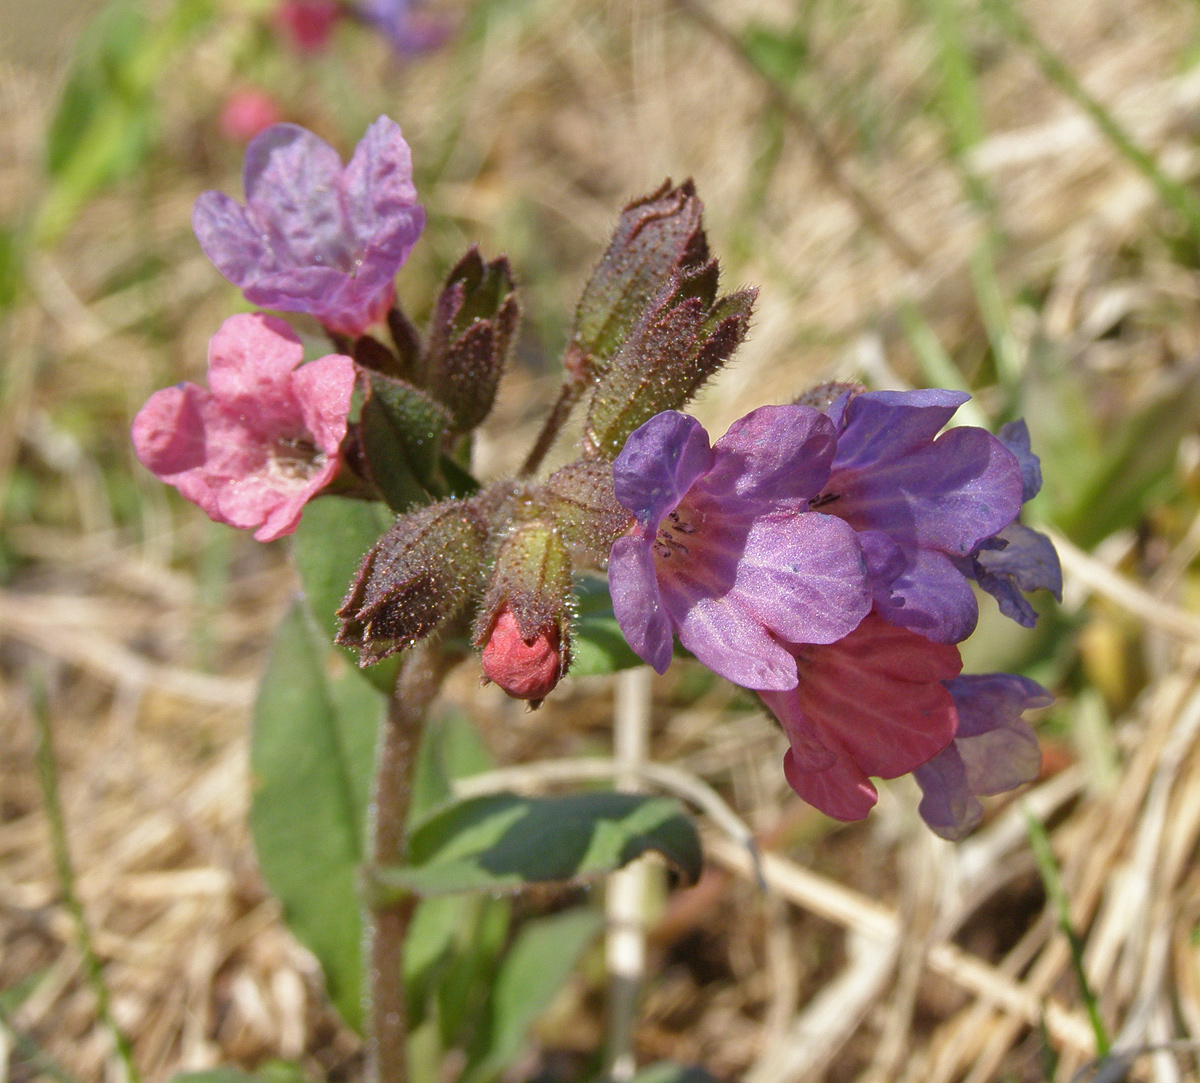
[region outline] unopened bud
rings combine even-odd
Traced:
[[[611,242],[581,296],[564,364],[577,377],[606,370],[648,307],[681,274],[704,265],[708,259],[707,242],[702,223],[702,205],[690,180],[674,188],[668,179],[657,191],[628,205],[622,213]]]
[[[335,641],[360,651],[360,665],[370,665],[429,636],[460,611],[475,589],[486,537],[485,525],[469,501],[449,500],[403,516],[366,554],[338,615],[343,623]]]
[[[523,638],[513,611],[505,604],[497,617],[482,652],[481,662],[484,675],[514,698],[541,702],[557,684],[563,669],[559,626],[553,623],[537,631],[530,640]]]
[[[504,257],[486,263],[473,245],[451,272],[437,302],[431,322],[428,348],[424,364],[430,393],[450,411],[455,432],[467,432],[479,425],[490,411],[519,321],[519,308],[508,262]]]
[[[570,660],[569,625],[573,593],[570,555],[556,526],[550,521],[535,519],[516,526],[498,549],[489,589],[476,623],[475,645],[483,648],[484,675],[514,697],[531,700],[535,706],[548,694],[567,670]]]
[[[597,460],[580,459],[561,468],[548,478],[541,492],[546,506],[551,511],[570,554],[574,571],[606,569],[610,550],[615,540],[628,531],[633,521],[631,513],[616,500],[612,468],[609,463]]]

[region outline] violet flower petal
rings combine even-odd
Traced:
[[[902,570],[885,586],[878,580],[872,581],[877,610],[891,622],[918,632],[937,643],[957,643],[967,638],[975,629],[978,618],[978,604],[974,593],[958,567],[944,554],[935,550],[919,549],[906,558]]]
[[[1042,487],[1042,477],[1039,457],[1032,452],[1030,437],[1026,423],[1023,418],[1005,424],[1000,429],[996,437],[1016,456],[1021,468],[1023,484],[1022,503],[1027,502],[1035,497]]]
[[[898,543],[936,549],[963,557],[1014,520],[1020,512],[1022,485],[1020,467],[1015,457],[995,437],[981,429],[962,427],[947,432],[934,442],[877,460],[867,467],[851,469],[842,466],[841,443],[827,490],[839,497],[821,509],[848,519],[858,530],[886,530]],[[908,434],[902,429],[897,429],[897,447]]]
[[[934,831],[946,839],[957,840],[974,828],[982,817],[982,807],[976,797],[1003,793],[1037,778],[1042,757],[1036,735],[1022,716],[1025,710],[1049,705],[1054,697],[1034,681],[1011,673],[960,676],[943,682],[953,698],[960,719],[953,745],[912,772],[925,794],[918,811]]]
[[[714,446],[712,467],[699,485],[719,500],[727,510],[736,506],[750,513],[754,511],[803,512],[826,484],[837,443],[836,429],[830,419],[811,407],[798,405],[764,406],[736,420]]]
[[[996,598],[1002,613],[1026,627],[1034,627],[1038,615],[1020,592],[1047,589],[1060,601],[1062,596],[1062,572],[1058,555],[1051,541],[1045,535],[1015,522],[1000,532],[996,538],[1005,543],[1003,548],[985,548],[975,553],[969,573],[977,580],[982,588]]]
[[[609,560],[609,579],[614,615],[624,636],[634,653],[660,673],[665,672],[671,661],[673,649],[673,632],[663,602],[655,571],[650,542],[641,537],[634,535],[620,538],[613,545]]]
[[[872,607],[857,536],[850,526],[836,517],[809,512],[783,519],[756,519],[747,535],[733,589],[746,597],[747,605],[765,626],[781,638],[793,643],[830,644],[850,634]]]
[[[955,741],[948,747],[912,772],[922,791],[918,812],[935,834],[952,841],[961,839],[978,825],[982,818],[984,809],[968,784],[966,768]]]
[[[891,391],[868,392],[855,395],[843,393],[827,412],[840,429],[834,469],[853,469],[871,466],[880,460],[898,457],[919,449],[933,440],[960,406],[970,399],[970,394],[940,389],[901,392]]]
[[[613,464],[614,489],[617,500],[632,513],[645,531],[652,532],[666,515],[677,506],[696,480],[712,468],[713,456],[706,431],[696,419],[676,411],[665,411],[650,419],[631,434]]]

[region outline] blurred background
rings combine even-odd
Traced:
[[[972,424],[1027,417],[1047,485],[1026,513],[1061,543],[1067,594],[1028,632],[999,617],[990,599],[965,653],[968,671],[1017,670],[1044,682],[1059,698],[1038,719],[1044,775],[1019,801],[992,802],[977,834],[954,846],[923,829],[909,779],[886,785],[868,822],[839,826],[798,802],[780,772],[785,739],[750,699],[687,662],[653,681],[649,755],[711,784],[781,862],[769,894],[718,833],[701,883],[680,891],[655,869],[642,902],[648,957],[632,1047],[640,1065],[671,1058],[730,1082],[1069,1080],[1109,1044],[1156,1050],[1103,1070],[1164,1083],[1197,1077],[1193,1041],[1200,1033],[1200,583],[1200,6],[1188,0],[1072,0],[1054,5],[987,0],[448,0],[415,9],[423,41],[402,49],[363,20],[342,17],[318,41],[272,0],[6,0],[0,12],[0,1079],[120,1080],[107,1015],[129,1036],[132,1059],[149,1082],[221,1064],[336,1081],[362,1077],[361,1041],[328,1004],[318,964],[292,937],[257,871],[248,831],[247,719],[272,632],[297,587],[285,543],[264,546],[208,519],[137,465],[127,438],[132,415],[157,387],[204,376],[206,340],[244,302],[203,257],[190,231],[191,202],[209,187],[239,196],[243,144],[273,120],[301,122],[347,154],[371,119],[388,113],[407,135],[430,225],[397,283],[407,311],[423,319],[445,274],[470,242],[511,259],[525,305],[521,341],[475,460],[484,478],[517,465],[553,395],[573,304],[624,203],[671,178],[694,177],[726,287],[761,287],[750,341],[695,406],[710,429],[832,377],[884,388],[945,385],[974,392]],[[480,765],[611,754],[613,681],[569,678],[536,714],[479,683],[472,663],[450,681],[445,724]],[[471,1081],[593,1078],[605,1040],[605,959],[596,940],[524,1016]],[[483,901],[459,953],[458,1031],[442,1026],[443,1057],[422,1079],[455,1081],[487,1026],[470,1022],[507,942],[568,906],[602,907],[600,884]],[[52,731],[76,886],[112,1001],[100,1004],[55,861],[38,727]]]

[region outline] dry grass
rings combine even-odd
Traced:
[[[283,551],[211,526],[135,468],[124,438],[132,413],[155,387],[202,371],[205,340],[231,308],[232,294],[198,255],[187,228],[190,200],[205,186],[233,189],[236,154],[215,142],[209,123],[249,18],[230,10],[166,88],[164,149],[149,178],[101,197],[62,245],[33,261],[28,292],[4,323],[0,487],[8,480],[0,624],[0,990],[25,981],[28,994],[0,1034],[0,1076],[36,1077],[17,1037],[33,1041],[81,1081],[118,1078],[56,879],[34,764],[30,679],[46,683],[79,887],[121,1024],[149,1081],[183,1068],[288,1058],[335,1079],[358,1077],[358,1045],[325,1005],[317,965],[290,937],[257,875],[247,833],[246,719],[267,643],[295,585]],[[295,117],[334,137],[385,109],[400,120],[418,152],[445,162],[426,194],[436,226],[403,291],[427,305],[434,275],[467,239],[509,252],[528,289],[530,341],[480,449],[484,472],[511,468],[553,386],[544,358],[621,202],[671,176],[694,175],[728,279],[763,287],[753,338],[697,409],[718,427],[757,403],[782,400],[816,379],[862,373],[882,385],[918,378],[896,313],[912,299],[969,371],[988,351],[966,267],[985,225],[967,198],[930,98],[936,49],[930,22],[901,0],[811,4],[810,58],[797,86],[845,170],[921,253],[915,269],[898,260],[822,177],[803,134],[765,118],[765,89],[667,0],[532,0],[498,10],[472,61],[440,57],[396,73],[375,43],[352,42],[353,59],[273,70]],[[839,830],[792,799],[779,770],[782,737],[723,687],[695,695],[686,672],[655,682],[651,754],[716,786],[771,850],[768,896],[756,888],[743,851],[714,835],[702,883],[655,905],[638,1056],[699,1063],[726,1080],[939,1083],[1042,1078],[1042,1026],[1068,1080],[1095,1052],[1064,939],[1046,910],[1020,807],[1008,804],[960,847],[936,841],[918,823],[908,786],[890,785],[867,824]],[[1073,740],[1048,739],[1045,776],[1024,801],[1049,828],[1104,1019],[1122,1047],[1200,1037],[1200,880],[1193,860],[1200,831],[1200,649],[1191,564],[1200,545],[1194,502],[1065,561],[1078,640],[1056,672],[1073,674],[1056,717],[1076,720]],[[1200,338],[1195,271],[1172,258],[1155,193],[1019,51],[986,34],[973,42],[988,133],[970,161],[992,189],[1007,242],[999,270],[1017,353],[1048,343],[1064,353],[1101,417],[1117,418],[1195,360]],[[1195,7],[1161,0],[1081,0],[1036,11],[1040,33],[1174,176],[1199,170],[1200,80],[1181,61],[1198,28]],[[466,665],[446,694],[472,713],[501,763],[608,749],[612,691],[603,680],[569,682],[532,716],[485,688]],[[35,200],[48,75],[0,67],[0,214]],[[540,1027],[541,1048],[577,1058],[601,1041],[596,989],[581,978]],[[785,0],[744,0],[716,11],[727,26],[791,20]],[[1190,1054],[1164,1051],[1137,1061],[1134,1075],[1166,1083],[1197,1075]],[[1022,650],[987,621],[973,650],[996,666]],[[778,127],[778,162],[763,176],[764,145]],[[1096,709],[1116,721],[1085,728]]]

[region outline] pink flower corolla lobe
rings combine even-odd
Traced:
[[[1023,491],[1022,464],[1012,451],[984,429],[963,426],[937,435],[969,395],[945,390],[843,394],[827,411],[839,429],[837,447],[828,482],[812,506],[848,521],[859,533],[869,571],[875,605],[885,618],[942,643],[960,642],[973,631],[978,617],[977,601],[960,563],[1018,518]]]
[[[339,447],[345,435],[355,379],[355,364],[347,357],[333,354],[303,365],[302,344],[282,319],[260,314],[240,314],[227,319],[209,344],[209,390],[188,382],[155,392],[138,413],[131,430],[135,450],[142,464],[217,521],[243,529],[256,528],[255,539],[270,541],[295,531],[305,503],[330,482],[339,468]]]
[[[336,151],[314,134],[295,124],[276,124],[262,132],[247,147],[243,172],[246,206],[219,191],[207,191],[196,200],[192,226],[202,249],[226,278],[241,289],[248,300],[265,307],[311,314],[329,329],[355,337],[384,318],[394,298],[393,278],[417,241],[426,220],[412,181],[411,153],[396,123],[382,115],[370,126],[345,167]]]
[[[330,41],[337,21],[343,13],[342,5],[335,0],[283,0],[276,12],[276,22],[282,32],[293,45],[302,52],[315,53],[324,49]]]
[[[854,530],[837,518],[806,510],[825,482],[836,443],[833,423],[807,406],[767,406],[739,419],[713,447],[698,420],[674,411],[661,412],[632,433],[613,465],[615,496],[636,517],[633,531],[615,542],[609,557],[609,581],[615,617],[634,652],[661,673],[671,662],[673,633],[699,660],[719,674],[748,688],[783,690],[796,687],[796,662],[786,643],[830,643],[850,633],[871,608],[862,555]]]
[[[824,645],[788,645],[798,664],[799,682],[793,690],[760,692],[761,698],[782,724],[791,744],[784,758],[784,774],[791,788],[807,802],[835,819],[850,821],[865,818],[877,800],[877,792],[869,777],[893,778],[910,772],[945,749],[955,736],[958,717],[953,698],[942,682],[958,675],[962,663],[956,646],[935,643],[920,634],[898,627],[873,611],[848,635],[836,643]]]
[[[978,797],[1000,794],[1037,779],[1042,758],[1037,737],[1023,715],[1026,710],[1048,706],[1054,697],[1032,679],[1005,673],[960,676],[944,682],[955,703],[959,721],[955,738],[946,748],[912,772],[924,794],[918,811],[935,833],[950,840],[960,839],[978,824],[984,811]]]

